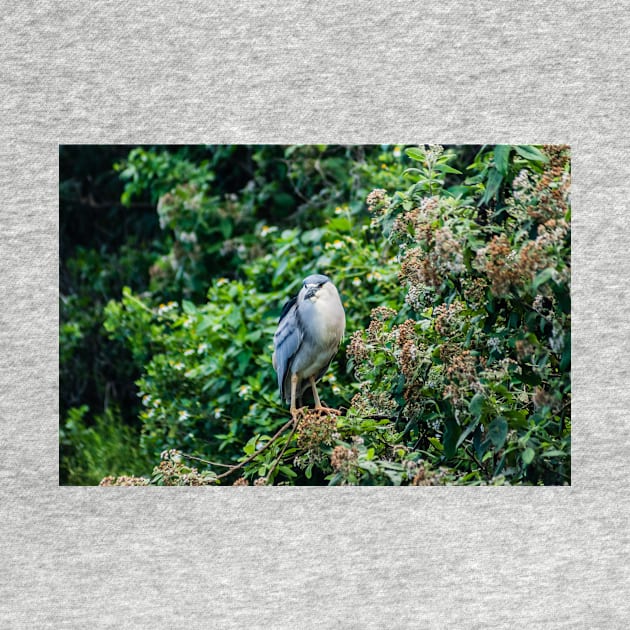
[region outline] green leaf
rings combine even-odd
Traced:
[[[476,428],[479,422],[479,419],[477,419],[466,428],[461,434],[458,439],[456,445],[457,449],[465,440]]]
[[[204,331],[208,328],[214,325],[217,321],[214,316],[204,316],[203,318],[196,328],[196,332],[200,333]]]
[[[537,290],[539,286],[551,279],[553,275],[555,270],[550,267],[543,270],[537,274],[533,281],[532,286],[534,290]]]
[[[516,152],[524,158],[530,161],[533,161],[547,163],[549,160],[540,150],[533,146],[529,145],[516,145],[515,148]]]
[[[542,381],[541,377],[532,370],[528,368],[524,368],[520,374],[515,372],[514,374],[514,378],[519,381],[526,384],[533,386],[539,385]]]
[[[225,320],[229,327],[234,328],[241,322],[241,314],[239,310],[233,309],[227,316]]]
[[[378,472],[378,468],[375,462],[369,461],[362,461],[358,464],[361,469],[365,470],[371,474],[375,474]]]
[[[332,486],[338,485],[342,480],[343,482],[343,478],[342,474],[338,472],[333,475],[326,477],[326,479],[329,479],[329,485]]]
[[[440,452],[442,452],[443,448],[442,444],[440,443],[438,439],[433,437],[429,437],[428,439],[431,444]]]
[[[571,365],[571,336],[569,331],[564,337],[564,347],[560,363],[559,368],[563,372],[569,369]]]
[[[334,218],[329,221],[328,226],[329,229],[335,231],[344,233],[346,232],[350,232],[352,228],[352,223],[347,217],[343,216],[339,216]],[[320,240],[322,236],[322,230],[317,230],[318,234],[318,238],[312,240]]]
[[[438,171],[445,173],[449,173],[461,175],[461,171],[458,170],[446,164],[436,164],[434,168],[437,172]]]
[[[243,374],[248,366],[252,356],[252,352],[248,350],[240,352],[237,356],[238,370],[239,374]]]
[[[469,404],[469,410],[472,415],[478,418],[481,415],[485,398],[485,396],[481,393],[476,393],[472,399]]]
[[[507,174],[509,162],[509,156],[512,149],[511,145],[496,145],[494,152],[494,158],[496,169],[504,176]]]
[[[224,239],[228,239],[232,235],[233,227],[232,222],[227,219],[222,219],[219,224],[219,228]]]
[[[496,449],[498,449],[502,447],[507,437],[508,429],[508,424],[504,417],[498,417],[490,423],[488,430],[488,437]]]
[[[195,304],[187,300],[183,300],[182,303],[182,307],[185,313],[191,315],[196,314],[196,309]]]
[[[323,233],[321,229],[317,228],[312,229],[302,233],[300,238],[303,243],[310,243],[319,242],[322,238]],[[350,222],[344,217],[340,217],[332,220],[329,224],[329,227],[336,230],[340,228],[330,225],[334,222],[340,223],[345,225]],[[348,227],[343,230],[338,231],[347,231]]]
[[[281,473],[290,478],[294,478],[297,477],[297,473],[295,473],[292,469],[287,466],[281,465],[278,469]]]
[[[424,172],[419,169],[415,168],[408,168],[403,171],[403,175],[406,175],[414,173],[422,175],[423,173]]]
[[[442,441],[444,449],[444,458],[449,459],[455,455],[457,447],[457,441],[461,432],[460,428],[455,419],[453,418],[447,418],[445,424],[445,429]]]
[[[556,449],[546,450],[542,455],[544,457],[566,457],[568,454],[560,450]]]
[[[530,447],[528,447],[522,452],[521,457],[522,461],[525,466],[528,466],[533,460],[535,456],[535,450]]]
[[[408,157],[417,161],[425,161],[425,155],[424,151],[418,148],[409,148],[404,151]]]
[[[495,167],[490,169],[485,191],[483,196],[479,203],[481,205],[488,202],[496,195],[503,180],[503,176]]]
[[[484,455],[489,445],[489,440],[483,438],[483,434],[479,425],[473,435],[473,447],[478,458],[482,458]]]

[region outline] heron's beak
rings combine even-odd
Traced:
[[[319,287],[316,285],[306,285],[307,293],[306,291],[305,299],[307,299],[314,300],[318,295]]]

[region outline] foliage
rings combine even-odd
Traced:
[[[482,147],[471,156],[470,147],[208,147],[180,151],[134,148],[116,167],[126,185],[121,197],[127,206],[142,198],[155,205],[160,232],[125,264],[144,266],[147,283],[127,283],[119,299],[115,294],[99,316],[110,344],[128,351],[127,369],[137,373],[140,434],[128,420],[121,441],[138,449],[126,468],[86,461],[84,483],[94,483],[98,472],[106,485],[304,484],[401,485],[570,483],[570,229],[568,149],[561,147]],[[287,410],[280,404],[271,358],[273,334],[282,305],[310,272],[328,273],[338,286],[346,309],[348,334],[319,391],[341,415],[302,410],[297,425],[287,424]],[[61,321],[62,366],[71,366],[82,344],[81,313]],[[61,441],[74,454],[98,452],[67,430]],[[89,268],[89,257],[79,251],[67,268]],[[152,475],[136,463],[159,462]],[[105,434],[107,429],[99,423],[88,429]],[[124,256],[125,244],[113,256]]]
[[[401,263],[400,280],[406,288],[405,300],[410,312],[405,321],[395,324],[396,312],[376,308],[367,331],[354,334],[350,349],[362,390],[354,401],[354,408],[364,413],[396,414],[406,425],[396,440],[426,453],[430,460],[446,463],[463,476],[461,482],[488,482],[502,478],[510,482],[562,484],[569,481],[570,417],[570,229],[568,156],[564,148],[549,147],[547,156],[531,149],[532,160],[548,163],[541,173],[522,169],[513,182],[514,193],[501,210],[504,220],[480,226],[474,209],[465,198],[425,196],[428,183],[423,180],[404,193],[380,202],[376,212],[384,225],[395,216],[389,238],[399,244]]]
[[[138,381],[144,407],[141,416],[143,426],[142,445],[155,455],[165,450],[176,448],[209,457],[219,452],[236,458],[252,436],[277,427],[286,412],[279,403],[271,360],[272,340],[280,310],[289,293],[297,290],[302,278],[313,269],[325,270],[333,275],[345,301],[349,326],[355,328],[365,323],[370,307],[388,301],[388,295],[396,286],[394,269],[371,271],[387,267],[387,253],[379,252],[378,243],[353,218],[349,208],[338,207],[337,214],[321,227],[303,231],[295,229],[277,230],[263,225],[258,233],[261,247],[270,252],[242,266],[243,280],[216,279],[208,291],[207,302],[201,306],[185,300],[180,304],[173,301],[151,306],[125,288],[121,302],[111,301],[107,308],[105,326],[115,340],[126,340],[137,363],[145,366],[144,376]],[[348,403],[354,387],[348,377],[344,378],[344,390],[338,385],[335,374],[346,371],[333,365],[323,382],[330,386],[330,404]]]
[[[60,458],[63,459],[67,477],[66,483],[72,485],[97,485],[106,476],[126,473],[141,474],[147,470],[149,461],[138,448],[137,439],[132,427],[124,424],[115,408],[109,408],[105,413],[96,415],[89,426],[87,422],[89,408],[84,405],[78,408],[71,409],[60,431]]]
[[[244,260],[251,260],[263,253],[258,244],[259,230],[272,219],[276,226],[306,229],[323,221],[323,213],[335,199],[348,199],[361,178],[348,176],[352,168],[362,168],[356,160],[368,150],[378,154],[379,148],[348,147],[210,146],[146,147],[93,147],[81,145],[60,147],[60,386],[60,415],[63,422],[72,410],[86,403],[91,409],[105,411],[113,404],[119,411],[123,422],[138,431],[140,406],[134,382],[140,377],[145,365],[131,355],[126,338],[109,336],[103,325],[107,301],[119,298],[125,285],[154,305],[184,298],[202,303],[212,279],[243,277],[240,267]],[[68,482],[65,450],[60,461],[61,481]],[[358,200],[366,190],[356,190],[353,196]],[[94,426],[91,414],[85,421]]]

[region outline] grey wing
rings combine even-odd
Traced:
[[[302,335],[298,327],[296,311],[297,306],[294,303],[291,307],[281,319],[277,330],[274,336],[274,356],[273,360],[274,366],[277,372],[278,381],[281,397],[286,400],[289,393],[285,391],[285,381],[288,382],[286,378],[289,373],[292,361],[300,346],[302,341]]]

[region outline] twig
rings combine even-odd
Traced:
[[[276,468],[279,464],[282,457],[293,437],[298,427],[299,423],[299,419],[296,421],[288,438],[280,453],[274,463],[272,467],[266,476],[268,480]]]
[[[398,417],[389,415],[382,414],[370,415],[364,415],[362,414],[356,417],[363,419],[382,420],[394,420]],[[346,414],[339,413],[338,418],[346,418],[351,417]]]
[[[567,402],[562,406],[558,413],[560,417],[560,431],[564,433],[566,426],[564,412],[567,408],[571,406],[572,398],[569,398]]]
[[[233,464],[227,464],[215,462],[207,460],[185,453],[181,453],[182,457],[200,462],[208,465],[228,468],[232,468]]]
[[[392,416],[384,414],[377,414],[375,415],[363,415],[359,416],[363,419],[382,420],[391,420],[398,419],[397,416]],[[343,417],[348,417],[346,416],[340,416]]]
[[[473,451],[469,451],[467,445],[464,445],[464,450],[468,456],[472,458],[478,466],[481,471],[485,474],[488,479],[491,479],[491,476],[486,466],[481,462],[479,460]]]
[[[247,458],[238,464],[233,466],[227,471],[216,477],[217,480],[225,477],[240,469],[245,465],[254,459],[268,448],[273,443],[277,440],[280,436],[294,421],[293,418],[284,425],[277,432],[263,447]]]

